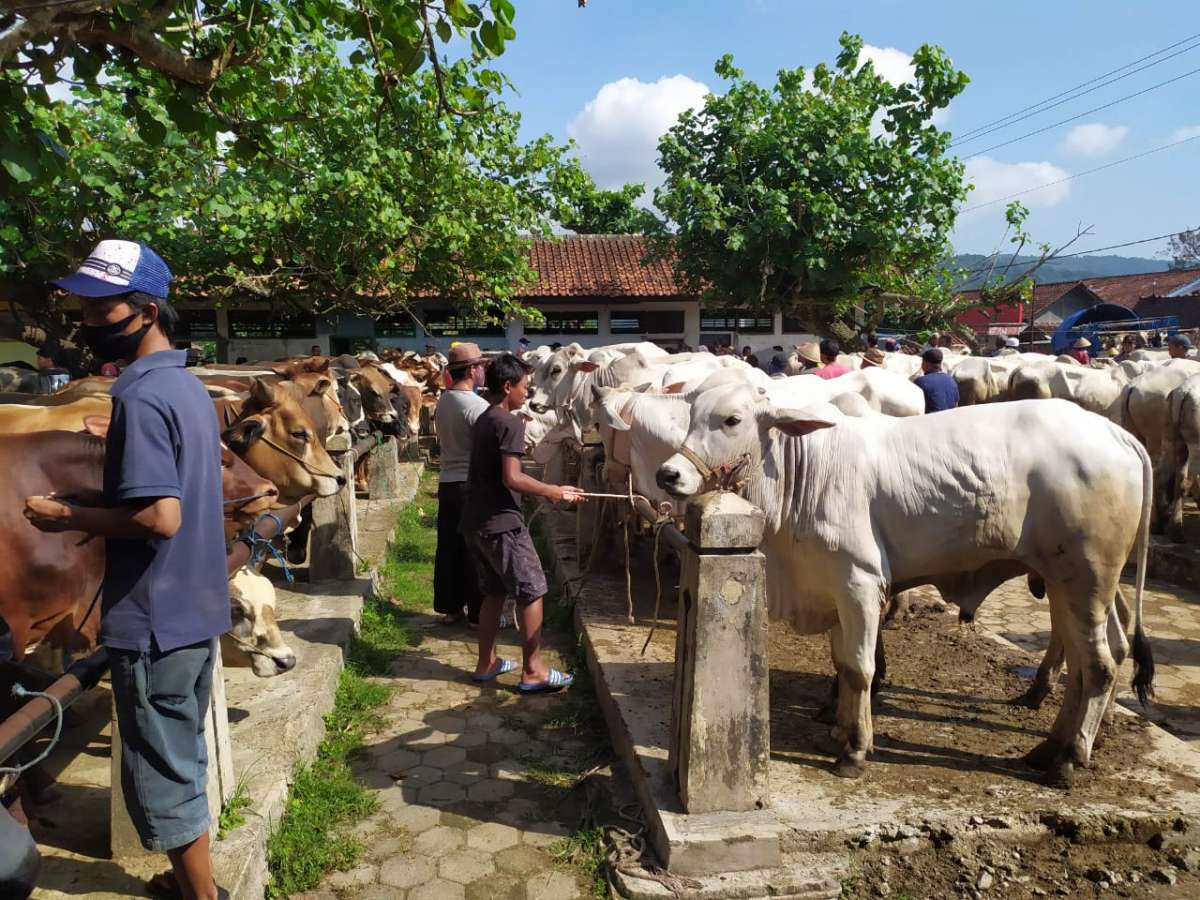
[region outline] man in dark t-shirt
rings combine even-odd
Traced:
[[[913,381],[923,392],[925,399],[925,410],[926,414],[957,408],[960,398],[957,384],[952,376],[942,370],[943,355],[941,349],[929,348],[922,355],[922,370],[924,374]]]
[[[527,494],[570,503],[582,502],[582,493],[574,486],[548,485],[522,472],[521,459],[524,452],[524,421],[512,413],[525,403],[531,367],[510,353],[497,358],[487,370],[486,383],[494,403],[477,418],[472,428],[472,448],[461,528],[474,557],[483,600],[479,621],[479,658],[472,680],[479,682],[490,681],[514,669],[516,664],[496,656],[496,640],[505,596],[514,597],[522,641],[523,665],[519,689],[527,693],[556,690],[570,685],[572,676],[547,667],[540,656],[540,642],[546,579],[522,514],[519,494]]]

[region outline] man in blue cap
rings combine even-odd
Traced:
[[[226,570],[219,434],[211,403],[202,384],[184,369],[186,354],[170,345],[178,315],[167,301],[172,273],[146,244],[121,240],[102,240],[76,273],[53,283],[78,297],[82,313],[81,338],[98,360],[129,363],[112,387],[113,412],[106,443],[102,506],[75,505],[50,496],[27,498],[25,516],[43,531],[77,531],[106,538],[106,562],[102,593],[100,642],[109,649],[113,693],[122,743],[121,785],[130,815],[145,847],[166,852],[173,867],[151,886],[191,900],[213,900],[226,894],[215,886],[209,849],[210,819],[206,795],[207,759],[204,731],[218,637],[231,626]]]

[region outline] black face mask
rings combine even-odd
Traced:
[[[128,334],[124,333],[130,322],[142,314],[138,311],[120,321],[102,326],[82,325],[79,330],[83,341],[97,358],[105,362],[132,359],[150,326],[144,324],[140,329]]]

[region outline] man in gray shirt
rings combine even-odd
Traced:
[[[440,449],[438,532],[434,580],[434,607],[448,625],[461,623],[465,615],[471,625],[477,624],[482,600],[470,555],[459,530],[472,446],[472,425],[490,405],[474,391],[484,383],[484,357],[475,343],[460,343],[450,349],[448,365],[452,386],[440,396],[435,412],[436,428]]]

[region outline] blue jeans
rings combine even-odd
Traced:
[[[163,851],[185,846],[210,830],[210,820],[206,791],[208,757],[204,729],[210,703],[212,670],[218,647],[217,638],[165,652],[156,648],[143,652],[109,648],[113,692],[122,744],[121,788],[133,823],[146,849]]]

